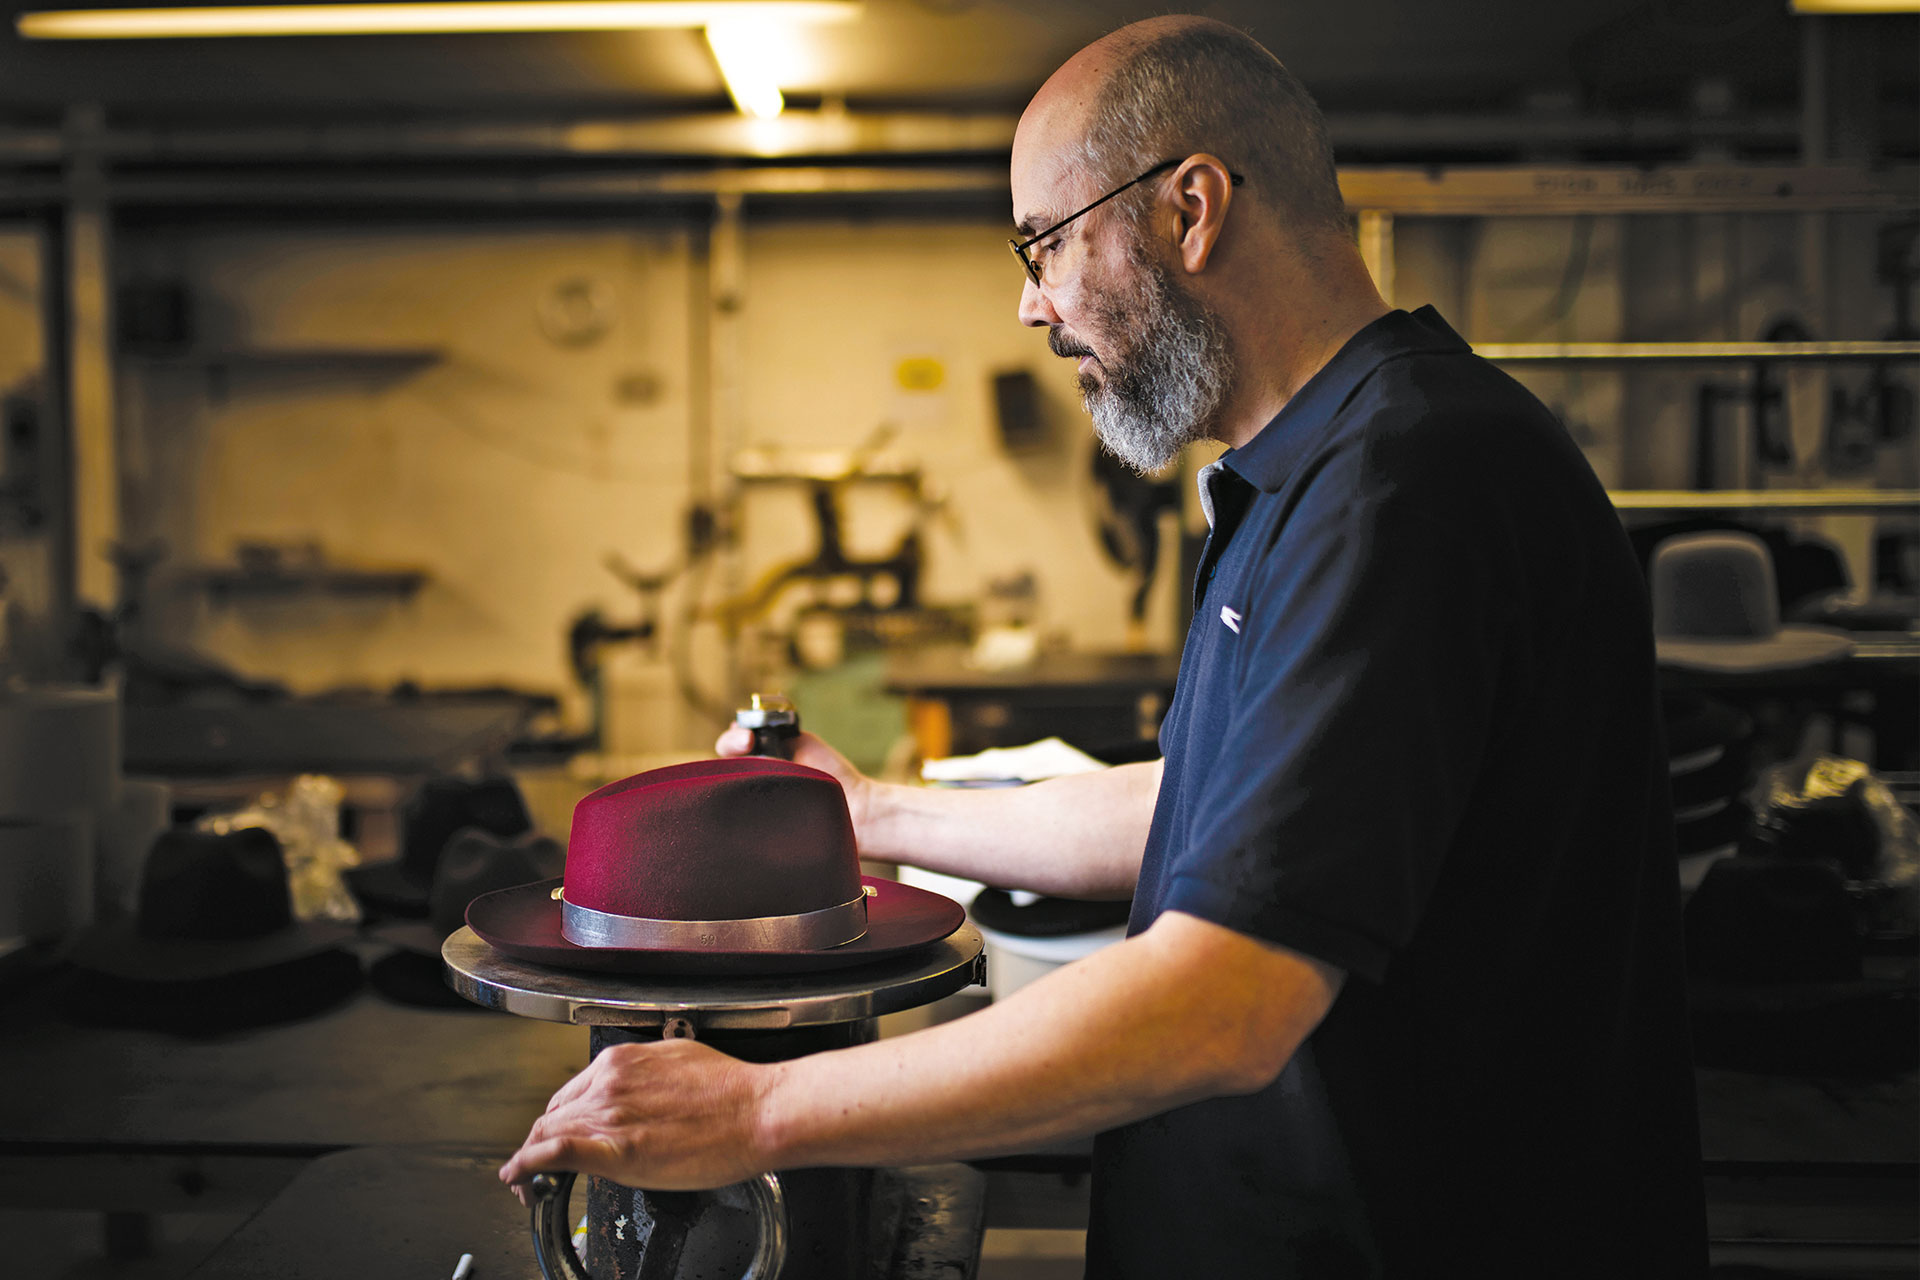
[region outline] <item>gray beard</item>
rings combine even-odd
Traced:
[[[1224,404],[1235,369],[1229,338],[1218,316],[1180,288],[1160,263],[1135,259],[1132,279],[1099,308],[1098,319],[1110,342],[1114,359],[1101,361],[1107,377],[1103,385],[1087,374],[1079,377],[1079,386],[1100,443],[1122,462],[1142,474],[1158,471],[1172,461],[1185,446],[1208,437]]]

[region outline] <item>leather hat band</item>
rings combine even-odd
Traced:
[[[824,950],[859,939],[868,929],[865,891],[850,901],[811,912],[790,915],[718,920],[689,920],[635,917],[598,911],[562,899],[561,933],[577,946],[621,949],[744,952],[780,952]]]

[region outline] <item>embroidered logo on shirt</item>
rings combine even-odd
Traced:
[[[1240,624],[1243,616],[1231,607],[1222,605],[1220,612],[1221,621],[1236,635],[1240,633]]]

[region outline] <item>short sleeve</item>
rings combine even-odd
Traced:
[[[1219,711],[1227,727],[1213,767],[1194,794],[1184,845],[1174,850],[1163,909],[1181,911],[1287,946],[1378,982],[1415,930],[1487,753],[1512,597],[1501,581],[1512,559],[1494,532],[1499,523],[1449,491],[1456,467],[1425,468],[1402,436],[1383,441],[1361,433],[1324,458],[1250,568],[1214,599],[1242,615],[1231,706]]]

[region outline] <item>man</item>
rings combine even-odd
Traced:
[[[1536,400],[1475,356],[1434,313],[1389,312],[1355,253],[1318,111],[1272,56],[1238,31],[1198,18],[1162,18],[1128,27],[1080,52],[1047,82],[1019,122],[1011,188],[1027,273],[1019,315],[1076,367],[1101,440],[1134,465],[1152,469],[1206,436],[1232,447],[1202,478],[1212,527],[1161,760],[1004,792],[949,792],[877,785],[810,736],[797,757],[843,779],[864,854],[1064,896],[1135,896],[1132,937],[962,1020],[896,1039],[773,1065],[738,1064],[690,1040],[610,1051],[560,1093],[501,1176],[516,1187],[535,1170],[571,1167],[654,1188],[708,1188],[780,1166],[911,1163],[1004,1153],[1097,1132],[1089,1276],[1666,1275],[1705,1267],[1697,1140],[1679,972],[1676,883],[1643,586],[1609,503],[1575,446]]]

